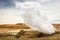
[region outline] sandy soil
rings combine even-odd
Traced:
[[[56,33],[52,35],[45,35],[37,31],[25,31],[25,33],[23,33],[19,36],[21,37],[16,37],[16,35],[14,35],[10,34],[10,35],[5,33],[3,34],[4,35],[0,34],[0,40],[60,40],[60,28],[56,28],[58,29]]]
[[[5,28],[0,28],[0,40],[60,40],[60,24],[57,25],[57,24],[53,24],[57,29],[56,33],[52,35],[45,35],[40,32],[37,31],[34,31],[32,29],[30,29],[27,27],[28,29],[25,29],[26,27],[22,27],[23,29],[20,28],[21,26],[16,29],[16,26],[13,26],[13,28],[9,26],[9,27],[6,28],[6,25]],[[25,32],[21,34],[21,33],[19,34],[19,37],[18,36],[16,36],[18,34],[18,32],[20,32],[21,30],[25,30]],[[15,24],[15,25],[21,25],[21,24]],[[10,28],[9,27],[10,27]],[[15,27],[15,28],[14,28]],[[12,29],[11,28],[12,28]]]

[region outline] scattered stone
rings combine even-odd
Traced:
[[[23,30],[22,30],[16,34],[15,37],[18,38],[22,35],[24,35],[25,31]]]

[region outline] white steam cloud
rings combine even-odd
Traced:
[[[52,26],[48,18],[44,15],[43,16],[41,12],[40,14],[40,9],[41,7],[39,3],[37,2],[27,2],[29,1],[22,3],[15,3],[20,5],[16,5],[16,8],[20,9],[18,8],[20,8],[24,9],[25,13],[20,14],[22,15],[22,18],[24,18],[25,24],[26,24],[32,28],[33,29],[35,29],[36,27],[37,31],[41,32],[45,34],[51,34],[55,33],[55,27],[54,29],[53,24]]]
[[[42,15],[46,15],[49,19],[50,21],[58,19],[60,19],[60,10],[59,12],[60,8],[60,5],[59,7],[60,3],[59,4],[60,1],[56,0],[55,1],[53,0],[36,0],[34,1],[33,1],[29,2],[31,1],[21,2],[23,3],[19,2],[21,3],[17,2],[15,4],[17,5],[15,7],[23,11],[24,11],[28,8],[29,4],[31,8],[34,4],[35,1],[36,5],[37,6],[41,7],[39,8],[40,12]],[[52,3],[51,4],[51,2],[52,2]],[[56,3],[55,4],[55,2],[56,2]],[[40,4],[39,5],[39,3],[40,3]],[[24,4],[24,5],[23,6],[23,4]],[[27,4],[27,5],[26,6],[26,4]],[[57,4],[59,5],[56,5]]]

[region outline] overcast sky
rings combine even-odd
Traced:
[[[19,23],[24,22],[20,16],[22,12],[23,13],[25,10],[26,9],[16,8],[17,6],[15,5],[20,5],[21,3],[21,5],[25,2],[27,1],[29,4],[31,1],[36,2],[38,2],[40,5],[41,6],[40,11],[43,15],[46,15],[49,19],[50,20],[52,21],[50,22],[59,22],[60,24],[60,0],[36,0],[38,1],[35,0],[0,0],[0,24],[8,24],[9,22],[9,24],[13,23],[11,24],[15,23]],[[31,3],[31,5],[32,5],[32,4]],[[23,6],[24,6],[24,5],[23,4]],[[28,7],[28,6],[27,5],[27,7]]]

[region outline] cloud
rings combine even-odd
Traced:
[[[9,23],[14,24],[12,23],[16,24],[14,23],[20,23],[18,22],[23,23],[24,22],[20,16],[20,11],[19,11],[15,9],[10,9],[12,8],[8,9],[0,10],[0,24],[9,24],[7,23],[11,24]]]
[[[17,23],[17,22],[24,22],[20,16],[21,16],[21,14],[25,12],[26,8],[28,8],[28,5],[25,5],[25,4],[29,4],[31,8],[33,6],[34,2],[39,2],[40,3],[40,8],[39,9],[42,15],[46,15],[53,22],[56,22],[52,20],[59,20],[60,19],[60,0],[42,0],[42,3],[41,0],[40,1],[39,0],[0,0],[0,18],[1,20],[0,20],[0,23]],[[24,6],[23,3],[24,3]],[[26,2],[25,1],[26,1]],[[24,2],[25,2],[25,3]],[[40,2],[41,2],[41,3]],[[12,7],[13,7],[13,8]],[[22,8],[23,7],[23,8]]]
[[[14,5],[14,0],[0,0],[0,8],[2,8],[13,7]]]
[[[52,20],[56,20],[60,19],[60,0],[53,0],[46,2],[47,3],[43,2],[45,3],[40,5],[42,6],[40,10],[42,10],[40,12],[45,15],[48,16],[49,19]]]
[[[60,10],[59,7],[60,9],[59,5],[60,3],[57,2],[58,5],[55,4],[55,2],[52,4],[48,4],[40,5],[40,7],[39,9],[42,15],[45,15],[51,20],[59,19],[60,13],[59,15],[60,11],[57,11]],[[31,2],[27,1],[28,2],[21,3],[17,2],[16,4],[16,8],[20,9],[21,10],[25,11],[25,8],[28,8],[27,4],[28,5],[32,7],[32,4],[33,6],[35,2]],[[39,5],[35,5],[38,7]],[[46,2],[48,0],[45,1]],[[57,6],[57,10],[56,9]],[[43,0],[43,1],[44,1],[44,0]]]
[[[60,2],[60,0],[37,0],[39,3],[44,5],[45,4],[50,4],[56,2],[54,3],[59,2]]]

